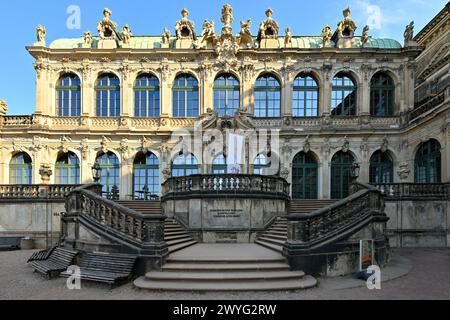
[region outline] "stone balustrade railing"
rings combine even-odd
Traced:
[[[28,200],[26,199],[58,200],[64,200],[65,196],[79,186],[75,185],[0,185],[0,199],[14,199],[18,200],[23,199]]]
[[[29,126],[33,124],[33,117],[31,116],[23,116],[17,115],[19,116],[4,116],[2,125],[5,126],[13,126],[11,127],[18,126]]]
[[[293,214],[288,216],[288,243],[295,244],[310,248],[315,246],[319,246],[328,242],[335,237],[345,236],[346,232],[355,226],[375,216],[384,217],[384,199],[382,193],[374,187],[366,185],[356,184],[357,186],[353,188],[353,194],[346,198],[334,204],[309,214]]]
[[[131,244],[142,246],[146,244],[160,244],[164,243],[164,222],[166,217],[161,214],[145,215],[102,197],[101,194],[101,186],[97,184],[91,184],[74,189],[69,195],[66,202],[66,217],[74,216],[78,216],[88,221],[92,224],[115,237],[119,237]]]
[[[387,184],[375,184],[374,186],[384,194],[387,198],[396,199],[414,198],[415,199],[431,198],[444,199],[450,199],[450,183],[427,184],[405,183],[391,183]]]
[[[447,97],[447,100],[450,96],[448,92],[448,90],[445,90],[433,97],[419,106],[413,109],[409,114],[409,122],[413,122],[417,120],[428,112],[438,106],[444,102]]]
[[[284,178],[258,175],[228,174],[212,174],[210,175],[195,175],[180,177],[173,177],[168,179],[163,185],[163,198],[178,196],[183,196],[197,194],[207,195],[210,194],[220,197],[221,194],[229,196],[231,194],[242,196],[255,195],[262,195],[282,197],[288,199],[290,192],[290,185]]]

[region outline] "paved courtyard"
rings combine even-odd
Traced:
[[[318,288],[293,292],[199,293],[153,292],[139,290],[128,284],[112,290],[107,286],[83,282],[82,290],[76,291],[67,290],[65,286],[66,280],[61,278],[49,281],[34,272],[25,262],[33,251],[0,252],[0,299],[7,300],[13,299],[28,300],[42,299],[57,300],[102,300],[106,299],[119,300],[182,300],[187,299],[192,300],[215,299],[232,300],[278,300],[345,299],[428,299],[436,300],[443,299],[450,299],[450,249],[403,249],[393,251],[393,262],[390,267],[383,272],[384,281],[381,290],[369,290],[364,286],[364,282],[347,277],[335,279],[320,279],[320,284]]]

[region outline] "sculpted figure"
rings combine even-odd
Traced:
[[[213,21],[209,22],[209,21],[205,19],[203,25],[203,30],[201,36],[200,42],[200,46],[203,47],[209,42],[209,43],[213,43],[216,38],[215,29],[214,30],[215,24],[215,22]]]
[[[39,25],[36,30],[37,42],[37,44],[44,45],[45,45],[46,31],[45,27],[41,25]]]
[[[252,20],[248,18],[247,22],[241,20],[240,22],[241,26],[241,29],[239,35],[239,44],[249,47],[251,47],[253,42],[253,38],[251,34],[251,30]]]
[[[361,42],[363,46],[366,44],[369,38],[369,27],[370,26],[366,25],[363,30],[363,33],[361,38]]]
[[[113,37],[114,35],[118,36],[119,34],[117,30],[117,24],[111,20],[110,19],[112,12],[110,9],[106,8],[103,11],[104,18],[99,23],[97,27],[101,39],[104,39]]]
[[[170,31],[166,28],[164,28],[163,34],[162,38],[163,44],[168,45],[170,44],[170,35],[171,37]]]
[[[328,45],[329,45],[330,42],[332,37],[332,29],[328,26],[330,25],[325,25],[325,26],[322,31],[323,45],[324,47]]]
[[[353,37],[357,27],[355,23],[350,17],[351,10],[352,9],[348,8],[343,11],[343,13],[344,19],[338,24],[338,28],[340,36],[340,37],[344,36]]]
[[[413,40],[414,34],[414,21],[411,21],[409,25],[406,26],[404,34],[404,39],[406,45],[408,42]]]
[[[182,19],[176,22],[175,28],[176,32],[177,39],[190,39],[194,40],[196,39],[194,22],[188,19],[189,14],[188,10],[184,8],[181,12],[182,16]]]
[[[235,116],[236,126],[236,127],[241,128],[254,128],[255,126],[251,115],[247,110],[245,107],[240,107],[237,111]]]
[[[202,121],[202,125],[204,129],[211,128],[215,128],[217,127],[217,123],[219,116],[217,112],[211,108],[208,108],[204,120]]]
[[[91,47],[93,38],[92,37],[92,33],[89,31],[88,31],[84,33],[84,45],[87,47]]]
[[[132,33],[130,28],[128,24],[127,24],[123,27],[122,32],[122,39],[123,43],[127,45],[130,44],[131,36],[132,38]]]
[[[7,101],[5,101],[1,99],[0,100],[0,116],[5,116],[7,112],[8,106],[6,102]]]
[[[285,33],[285,47],[292,45],[292,33],[290,28],[288,28],[290,27],[286,28]]]
[[[263,21],[260,25],[258,38],[261,39],[276,39],[278,38],[279,30],[279,26],[277,22],[273,19],[273,10],[269,8],[265,12],[267,17],[265,21]]]

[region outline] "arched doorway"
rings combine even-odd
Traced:
[[[153,153],[149,152],[145,153],[140,152],[136,157],[134,161],[133,168],[133,192],[134,198],[139,199],[157,198],[160,194],[159,160]]]
[[[292,199],[318,199],[318,165],[316,160],[314,156],[311,152],[306,153],[304,152],[299,152],[295,157],[293,161],[292,180]]]
[[[333,156],[331,164],[331,199],[341,199],[345,198],[349,196],[349,189],[351,181],[351,177],[352,167],[355,160],[352,154],[347,152],[340,151]]]

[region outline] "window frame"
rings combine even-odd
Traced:
[[[72,73],[68,73],[60,76],[60,77],[55,88],[56,94],[56,115],[60,117],[77,117],[81,116],[82,100],[82,93],[81,95],[82,86],[81,79],[76,74]],[[68,115],[64,114],[65,109],[63,105],[64,101],[68,101]],[[67,79],[70,81],[69,85],[64,85],[63,81]],[[68,94],[69,97],[66,99],[63,98],[64,93]],[[73,84],[74,80],[78,80],[78,84]],[[74,101],[76,105],[74,107]]]
[[[133,89],[134,93],[134,113],[135,117],[143,117],[156,118],[160,117],[161,111],[161,102],[160,83],[159,79],[155,76],[151,74],[146,73],[138,76],[135,81]],[[138,82],[145,79],[147,85],[143,86],[138,85]],[[144,100],[141,95],[138,99],[138,94],[143,94],[141,93],[145,93],[145,98]],[[154,99],[149,99],[151,93],[155,94]],[[157,85],[149,85],[156,80]],[[145,111],[142,107],[143,102],[145,102]],[[137,103],[139,100],[139,106]]]
[[[121,82],[119,77],[114,74],[110,73],[106,73],[99,76],[96,82],[94,89],[96,94],[95,95],[96,117],[121,117],[122,106],[121,108],[122,99]],[[99,84],[107,77],[107,85]],[[112,80],[117,80],[118,84],[116,85],[112,85]],[[104,107],[102,102],[106,100],[106,107]],[[112,99],[112,94],[115,93],[115,97],[116,98]],[[103,94],[106,94],[106,99],[104,99]],[[106,109],[106,115],[104,112]],[[114,105],[111,103],[114,102]]]
[[[77,155],[73,152],[69,151],[70,152],[60,154],[57,158],[55,165],[55,184],[62,185],[79,185],[81,180],[81,168],[80,161]],[[67,176],[62,175],[63,172],[67,172]],[[67,182],[61,181],[67,178]],[[73,159],[76,159],[75,163],[72,162]],[[73,170],[75,170],[75,174],[73,177]],[[66,160],[67,158],[67,162],[62,162]]]
[[[319,117],[320,115],[319,105],[320,101],[320,87],[317,81],[313,75],[309,74],[299,74],[295,79],[293,83],[292,104],[292,113],[293,117],[299,118],[312,117]],[[308,110],[314,110],[308,107],[308,101],[315,101],[315,110],[316,115],[308,115]],[[308,99],[308,93],[312,93],[316,94],[315,99]],[[314,81],[315,86],[311,86],[307,85],[310,79]],[[300,93],[303,97],[296,100],[296,93]],[[302,86],[295,83],[301,79],[304,82]],[[299,111],[303,110],[303,114],[301,116],[300,112],[296,113],[296,110]],[[301,104],[303,104],[300,109],[296,107],[296,102],[297,102],[299,108]]]
[[[161,196],[160,177],[160,171],[159,173],[160,166],[160,162],[157,156],[149,151],[145,153],[140,152],[136,157],[133,163],[133,174],[132,193],[134,198],[140,198],[138,192],[147,190],[153,195]],[[139,178],[144,177],[145,181],[142,190],[136,188],[142,184],[136,182],[137,178],[136,173],[141,170],[145,172],[145,176],[139,175]],[[157,180],[156,184],[149,184],[150,177],[154,178]],[[156,160],[155,163],[147,163],[152,157]],[[145,159],[145,164],[137,163],[137,162]],[[150,176],[149,173],[157,173]]]
[[[336,117],[354,117],[358,115],[358,86],[355,81],[353,77],[349,74],[343,73],[337,73],[333,78],[331,84],[332,84],[331,89],[331,116]],[[351,96],[354,92],[354,97],[351,98],[355,101],[354,102],[353,108],[349,108],[344,104],[347,97]],[[340,114],[333,114],[339,105],[343,106],[342,110]],[[335,97],[335,93],[339,92],[341,96],[338,101]],[[345,82],[348,78],[353,85],[346,85]],[[335,79],[340,79],[342,83],[340,84],[335,84]],[[345,110],[349,110],[347,115],[342,112]],[[336,102],[341,101],[337,105],[333,108],[334,103],[338,103]]]
[[[241,104],[241,88],[239,80],[235,76],[231,74],[221,74],[214,80],[213,93],[214,110],[218,112],[219,116],[229,116],[231,117],[235,115]],[[223,91],[224,95],[224,100],[216,98],[216,94]],[[217,101],[224,101],[224,110],[217,105]],[[230,108],[229,104],[230,100],[232,104],[233,103],[237,102],[236,108]],[[217,82],[222,79],[226,83],[223,85],[218,85]],[[230,80],[237,83],[233,85],[228,84]],[[237,98],[233,97],[237,92]]]
[[[281,82],[275,75],[268,73],[270,74],[263,74],[258,77],[255,84],[254,91],[254,109],[253,116],[260,119],[269,118],[281,118],[282,87]],[[257,115],[257,101],[264,101],[265,105],[263,109],[258,109],[265,115]],[[279,93],[279,99],[270,99],[270,93]],[[270,108],[270,102],[274,102],[278,100],[277,108]],[[257,93],[265,93],[264,99],[257,99]],[[258,82],[262,79],[265,79],[265,86],[258,86]],[[275,80],[278,85],[276,86],[271,86],[269,82]],[[274,110],[274,113],[277,112],[277,115],[269,115],[271,110]]]
[[[200,108],[200,93],[199,82],[197,78],[192,75],[188,74],[183,74],[176,77],[172,89],[172,114],[173,118],[196,118],[199,116]],[[196,101],[196,106],[194,114],[189,115],[189,102]],[[179,95],[184,93],[183,102],[184,102],[183,111],[183,115],[179,112],[181,111],[180,104],[181,100]],[[197,93],[197,99],[189,99],[189,93],[192,92]],[[189,86],[190,79],[194,79],[197,84],[194,86]],[[184,86],[181,86],[176,83],[181,79],[184,79]],[[177,102],[177,105],[174,104]]]
[[[391,76],[385,73],[379,72],[374,75],[371,80],[370,87],[370,112],[371,116],[378,117],[391,117],[395,115],[395,85],[394,81]],[[377,95],[380,102],[382,98],[386,93],[388,98],[385,102],[384,110],[384,114],[377,114],[376,110],[378,106],[375,105],[375,99]],[[381,85],[379,80],[381,77],[385,77],[391,83],[386,85]],[[373,83],[376,79],[378,83]]]

